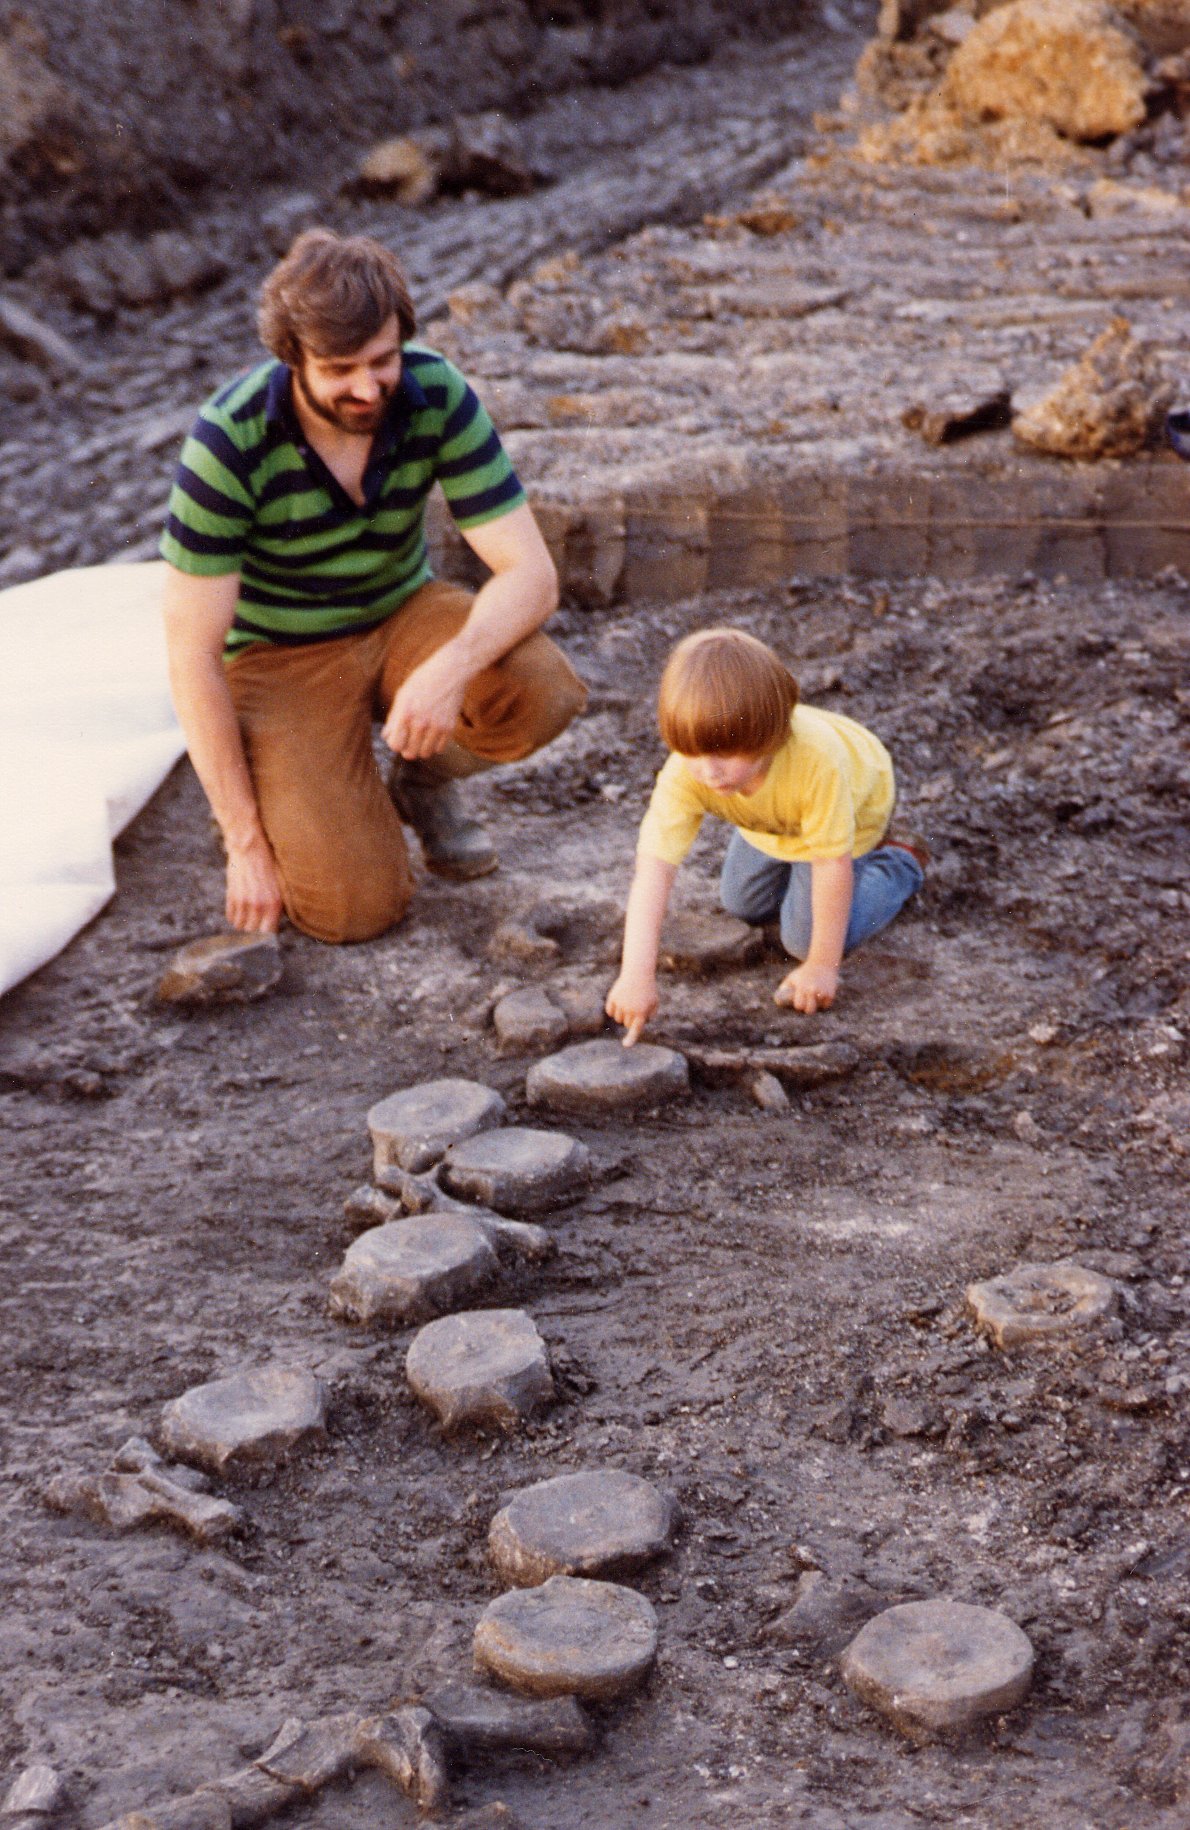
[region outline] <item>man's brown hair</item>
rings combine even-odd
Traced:
[[[263,344],[288,367],[300,367],[303,351],[317,357],[347,357],[374,338],[394,314],[398,319],[402,343],[416,334],[416,318],[404,273],[395,256],[381,243],[367,236],[341,237],[324,227],[304,230],[262,285],[257,321]]]
[[[799,690],[796,680],[773,651],[755,637],[733,628],[713,628],[687,637],[676,646],[667,663],[660,683],[658,713],[662,738],[670,749],[686,756],[723,754],[766,755],[775,751],[788,736],[791,715],[798,702]]]

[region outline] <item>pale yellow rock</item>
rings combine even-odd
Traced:
[[[943,98],[972,120],[1019,117],[1044,122],[1072,140],[1089,141],[1122,134],[1137,126],[1146,116],[1146,77],[1138,44],[1117,13],[1098,0],[1013,0],[985,16],[954,53],[942,83]]]
[[[1020,443],[1045,454],[1087,461],[1134,454],[1153,440],[1173,399],[1173,388],[1163,376],[1153,352],[1134,338],[1128,320],[1118,316],[1047,394],[1022,408],[1012,422],[1013,434]]]
[[[437,176],[423,149],[412,138],[396,137],[377,144],[365,155],[358,169],[357,179],[360,186],[370,191],[382,192],[409,206],[416,206],[427,201],[436,190]]]

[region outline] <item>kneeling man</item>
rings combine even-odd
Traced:
[[[559,734],[585,702],[585,688],[541,626],[558,605],[556,572],[519,482],[484,409],[457,367],[419,342],[407,285],[394,255],[376,241],[313,229],[300,236],[263,286],[258,323],[271,358],[223,388],[205,405],[181,455],[160,550],[168,563],[165,615],[173,694],[194,765],[222,832],[227,854],[226,918],[243,932],[274,931],[283,910],[298,929],[327,942],[358,941],[378,935],[403,915],[412,887],[401,816],[419,833],[428,866],[455,877],[481,876],[498,862],[482,828],[462,811],[458,778],[529,754]],[[465,539],[492,574],[475,595],[431,576],[424,531],[425,500],[437,481]],[[372,721],[397,759],[387,784],[375,766]]]

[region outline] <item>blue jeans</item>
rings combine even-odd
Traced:
[[[761,852],[736,831],[730,840],[722,870],[719,894],[725,911],[756,926],[779,918],[782,943],[789,954],[802,961],[809,952],[812,924],[810,863],[787,863]],[[844,946],[846,954],[888,925],[924,881],[924,873],[912,854],[898,847],[881,846],[854,860],[854,890]]]

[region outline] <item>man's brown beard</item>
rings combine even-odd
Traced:
[[[352,434],[373,434],[380,426],[396,391],[396,383],[381,388],[379,397],[373,407],[365,411],[361,408],[345,417],[340,410],[326,406],[313,396],[300,367],[293,370],[294,382],[303,403],[312,414],[338,430]]]

